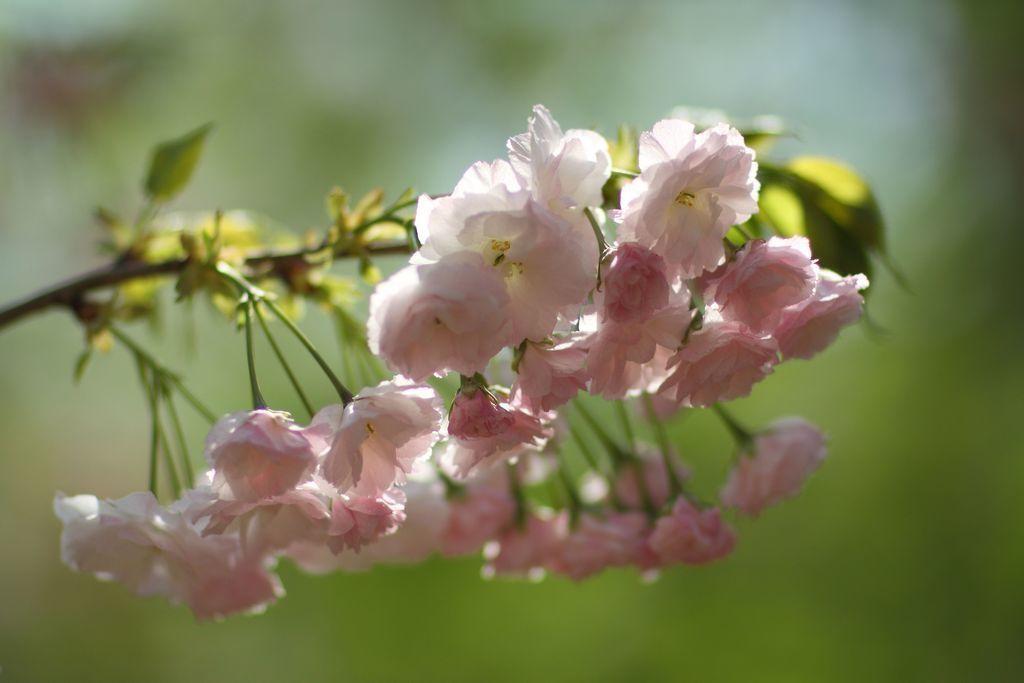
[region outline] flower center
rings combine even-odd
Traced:
[[[374,426],[371,422],[366,422],[365,424],[365,428],[367,432],[370,436],[374,434],[376,430]]]
[[[490,246],[491,250],[495,255],[492,263],[496,266],[503,262],[506,256],[506,252],[510,249],[511,245],[509,240],[501,240],[491,239]]]
[[[696,198],[694,194],[684,190],[679,192],[676,196],[674,200],[676,204],[689,208],[693,207]]]
[[[522,275],[524,271],[524,265],[520,261],[509,262],[507,267],[505,270],[504,275],[507,280]]]

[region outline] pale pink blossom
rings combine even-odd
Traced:
[[[610,263],[603,273],[602,306],[601,312],[604,318],[619,323],[632,323],[644,321],[668,305],[671,288],[666,274],[665,263],[661,256],[634,242],[621,242],[612,250]]]
[[[768,375],[777,361],[778,350],[775,341],[769,336],[756,333],[741,323],[723,320],[717,312],[709,307],[702,328],[690,334],[686,342],[669,362],[669,375],[657,391],[684,406],[705,407],[718,402],[727,401],[748,395],[754,385]]]
[[[339,413],[339,406],[328,407],[318,413],[310,427],[312,433],[332,432],[330,443],[321,466],[322,475],[342,493],[350,493],[362,497],[374,497],[403,482],[417,460],[427,457],[438,438],[443,412],[443,403],[433,388],[400,377],[363,390]]]
[[[864,301],[860,291],[867,288],[869,280],[863,275],[842,277],[828,270],[820,269],[814,291],[806,300],[784,309],[781,320],[774,333],[784,358],[796,358],[809,359],[826,348],[835,341],[841,329],[858,321],[862,313]]]
[[[538,415],[525,409],[515,398],[509,403],[498,401],[493,395],[478,389],[471,397],[461,392],[453,407],[454,425],[450,417],[448,428],[450,438],[442,460],[455,476],[462,478],[482,464],[494,464],[526,452],[541,450],[553,432],[541,419],[547,415]]]
[[[694,277],[719,265],[724,256],[723,238],[731,226],[745,221],[757,211],[758,182],[753,150],[746,146],[740,133],[726,124],[718,124],[698,134],[690,123],[677,119],[665,119],[655,124],[652,130],[641,135],[639,145],[640,176],[625,186],[621,194],[619,239],[638,242],[663,256],[667,264],[685,278]]]
[[[451,195],[433,199],[425,195],[420,198],[415,221],[424,246],[413,258],[414,262],[432,262],[454,253],[469,252],[479,254],[487,265],[505,285],[509,298],[505,314],[510,325],[513,345],[524,339],[542,340],[552,332],[560,313],[578,306],[593,286],[596,276],[596,245],[584,246],[583,233],[567,218],[557,214],[532,199],[528,191],[513,185],[514,176],[507,162],[497,161],[490,164],[478,163],[469,169]]]
[[[649,527],[646,515],[639,512],[609,512],[603,516],[587,513],[581,515],[574,530],[569,534],[548,564],[548,568],[575,581],[579,581],[602,571],[607,568],[634,565],[646,569],[654,565],[654,557],[646,542]]]
[[[508,307],[510,300],[502,276],[477,253],[457,252],[431,263],[407,266],[379,284],[370,299],[370,316],[367,324],[368,342],[371,350],[384,359],[393,370],[418,381],[449,371],[470,375],[485,368],[489,360],[512,341]]]
[[[472,481],[453,495],[449,501],[449,514],[446,528],[441,537],[441,552],[447,556],[465,555],[479,551],[487,541],[497,537],[505,528],[514,523],[517,506],[510,489],[507,472],[503,469],[495,469],[487,472],[481,477]]]
[[[679,294],[670,299],[670,304],[647,319],[636,323],[616,323],[609,320],[599,321],[596,316],[587,316],[580,327],[590,334],[581,344],[587,351],[586,371],[590,379],[589,392],[610,399],[618,399],[653,389],[664,375],[664,362],[679,345],[693,316],[683,295]]]
[[[529,515],[521,525],[513,525],[505,529],[490,548],[485,548],[488,561],[484,569],[485,576],[528,576],[532,578],[539,578],[545,566],[555,557],[568,533],[568,514],[564,511],[556,513],[539,512]]]
[[[741,455],[739,461],[730,474],[720,496],[723,505],[736,508],[748,515],[756,516],[764,509],[798,493],[806,479],[820,466],[826,455],[825,437],[815,426],[800,418],[791,418],[777,421],[767,429],[755,436],[751,453]]]
[[[655,510],[662,508],[671,498],[674,493],[672,477],[665,465],[665,459],[659,450],[646,444],[639,444],[637,448],[637,459],[622,466],[618,471],[614,480],[614,490],[617,501],[628,508],[638,510],[644,509],[648,500]],[[690,473],[678,460],[674,452],[669,452],[675,479],[680,482],[685,481]],[[643,489],[638,485],[643,481]]]
[[[226,498],[247,501],[255,501],[284,493],[309,476],[316,463],[317,453],[314,446],[287,413],[265,409],[232,413],[222,418],[213,426],[206,439],[205,456],[214,472],[212,484]]]
[[[521,398],[523,404],[537,411],[549,411],[563,405],[575,397],[579,391],[586,390],[587,376],[585,371],[586,350],[578,344],[580,335],[576,334],[550,344],[527,342],[518,361],[518,376],[513,387],[513,393]]]
[[[767,240],[754,240],[746,244],[733,259],[713,273],[704,294],[705,300],[716,303],[724,318],[738,321],[757,331],[769,330],[777,324],[785,307],[801,302],[809,297],[814,288],[816,276],[809,243],[806,237],[774,238]]]
[[[669,513],[658,519],[648,541],[649,545],[662,564],[682,563],[687,564],[704,564],[724,557],[732,552],[736,539],[735,533],[730,526],[721,519],[720,511],[716,508],[699,509],[681,495]]]
[[[264,558],[244,555],[236,536],[203,536],[180,512],[163,508],[151,493],[134,493],[115,501],[101,500],[89,495],[69,497],[58,494],[54,502],[54,509],[64,526],[61,539],[61,559],[74,570],[92,574],[101,580],[118,581],[138,595],[163,597],[173,602],[185,602],[198,619],[220,618],[236,612],[259,612],[284,593],[279,581],[266,570]]]
[[[595,131],[574,129],[564,132],[544,106],[536,105],[530,118],[527,132],[510,138],[507,145],[511,164],[524,186],[531,191],[536,201],[552,206],[578,207],[599,206],[602,202],[602,188],[610,176],[611,164],[607,141]]]
[[[353,571],[365,571],[379,564],[404,564],[422,561],[440,549],[441,537],[448,523],[449,514],[444,485],[437,477],[432,466],[420,466],[415,470],[402,490],[406,497],[405,508],[406,520],[394,531],[361,548],[359,553],[345,552],[336,554],[323,542],[299,542],[288,547],[287,555],[306,571],[320,574],[336,570]]]
[[[347,548],[359,552],[361,548],[394,531],[405,521],[405,495],[401,489],[393,488],[376,495],[341,495],[332,501],[331,523],[328,532],[327,545],[333,552],[338,553]]]

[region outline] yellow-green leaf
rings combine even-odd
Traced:
[[[153,153],[145,183],[145,192],[154,202],[165,202],[177,195],[188,182],[198,162],[206,138],[212,127],[212,123],[208,123],[174,140],[165,142],[157,146]]]

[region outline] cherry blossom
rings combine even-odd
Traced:
[[[868,279],[863,275],[842,277],[828,270],[819,269],[817,281],[813,293],[805,300],[782,311],[782,320],[773,332],[784,358],[797,358],[808,359],[821,352],[835,341],[841,329],[859,320],[863,309],[863,297],[859,292],[868,287]]]
[[[649,545],[661,563],[704,564],[721,558],[731,553],[735,544],[735,534],[731,527],[722,521],[718,508],[699,509],[684,497],[680,496],[673,506],[671,512],[658,519],[649,538]]]
[[[586,390],[587,376],[585,369],[587,351],[578,343],[582,337],[578,333],[569,335],[549,344],[528,342],[524,346],[518,361],[516,382],[513,388],[513,394],[520,398],[523,404],[536,411],[547,411],[555,409],[571,400],[580,391]]]

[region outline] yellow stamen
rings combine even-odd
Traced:
[[[694,207],[695,195],[686,191],[682,191],[677,194],[674,200],[676,204],[689,208]]]

